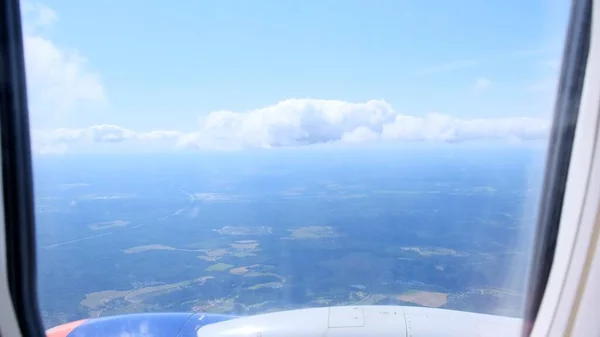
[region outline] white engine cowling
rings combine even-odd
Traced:
[[[285,311],[245,317],[204,326],[197,331],[197,337],[229,336],[234,337],[341,337],[428,337],[432,336],[449,337],[473,337],[486,336],[495,337],[520,336],[522,319],[441,309],[401,306],[339,306]]]

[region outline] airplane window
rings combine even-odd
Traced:
[[[247,326],[236,322],[253,322],[310,329],[322,326],[293,318],[296,308],[327,328],[366,327],[374,321],[382,332],[387,326],[425,333],[437,328],[424,319],[429,316],[456,329],[468,328],[450,324],[460,319],[519,335],[525,307],[545,165],[570,6],[567,0],[544,2],[399,1],[209,2],[59,2],[20,2],[27,81],[35,203],[38,302],[44,329],[121,329],[119,317],[141,328],[187,333],[188,321],[198,319],[191,331],[199,336]],[[96,319],[110,316],[118,321]]]

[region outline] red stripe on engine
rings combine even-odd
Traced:
[[[72,331],[77,327],[88,320],[89,319],[83,319],[81,320],[75,321],[64,324],[51,328],[46,331],[46,336],[49,337],[67,337],[71,331]]]

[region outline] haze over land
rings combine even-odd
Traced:
[[[518,316],[533,226],[544,151],[521,147],[488,147],[484,148],[440,147],[411,150],[401,148],[277,150],[205,154],[192,156],[161,155],[44,157],[35,165],[39,272],[39,297],[46,326],[83,318],[133,312],[186,311],[229,313],[244,315],[304,307],[355,304],[388,304],[428,306]]]

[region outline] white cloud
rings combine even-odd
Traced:
[[[22,13],[24,25],[24,43],[30,112],[33,116],[33,123],[38,118],[55,115],[72,109],[82,103],[89,102],[104,102],[106,98],[105,91],[98,73],[88,69],[87,61],[76,49],[66,49],[58,46],[52,41],[44,36],[45,30],[51,27],[59,19],[55,11],[39,3],[24,2],[22,6]]]
[[[113,125],[108,125],[96,125],[84,130],[84,134],[89,137],[95,142],[120,142],[122,141],[136,138],[136,133],[128,129]]]
[[[380,135],[367,127],[361,126],[353,130],[348,132],[342,134],[340,141],[348,143],[359,143],[370,142],[379,139]]]
[[[171,130],[159,130],[148,132],[136,132],[132,130],[114,125],[102,124],[100,125],[95,125],[85,128],[72,129],[62,128],[46,131],[34,131],[32,134],[33,142],[45,144],[64,144],[80,142],[97,143],[116,143],[128,140],[144,140],[149,141],[169,139],[178,139],[183,133]]]
[[[52,25],[58,20],[58,16],[56,12],[52,9],[43,4],[39,3],[34,3],[27,1],[21,2],[21,9],[23,20],[24,29],[28,32],[34,31],[39,28]]]
[[[139,139],[146,140],[158,140],[179,139],[183,134],[183,133],[179,131],[169,130],[155,130],[157,131],[152,131],[138,134],[137,136]]]
[[[58,129],[33,132],[34,147],[40,152],[44,149],[64,148],[56,146],[86,142],[90,147],[95,143],[114,143],[133,141],[159,144],[170,144],[171,148],[178,147],[204,149],[268,148],[342,142],[348,143],[421,141],[430,142],[456,142],[480,140],[498,140],[515,141],[546,138],[550,125],[546,119],[520,117],[496,118],[460,119],[441,114],[430,114],[422,117],[399,114],[386,101],[376,100],[359,103],[334,100],[290,99],[271,106],[246,112],[218,111],[210,113],[202,118],[196,131],[186,133],[176,130],[159,130],[141,132],[114,125],[98,125],[77,129]]]
[[[200,128],[195,132],[187,135],[181,139],[179,145],[204,148],[280,147],[332,142],[340,140],[343,134],[359,127],[366,127],[371,129],[375,132],[380,132],[383,125],[394,120],[396,114],[387,102],[379,100],[373,100],[363,103],[355,103],[333,100],[289,99],[268,107],[243,113],[228,111],[222,111],[212,112],[200,120]]]
[[[456,142],[474,140],[486,140],[501,139],[513,141],[517,139],[528,140],[545,138],[548,133],[550,125],[549,121],[542,119],[522,117],[508,118],[473,119],[458,119],[447,115],[437,114],[430,114],[425,117],[416,117],[399,115],[394,122],[384,126],[382,133],[382,138],[390,140]]]
[[[473,86],[474,90],[479,91],[485,91],[489,89],[492,85],[492,82],[488,78],[482,77],[476,80]]]
[[[377,139],[400,141],[458,141],[478,139],[520,138],[524,139],[541,138],[545,136],[549,128],[548,122],[540,119],[524,118],[470,119],[457,119],[443,114],[433,114],[423,117],[417,117],[399,114],[386,101],[374,100],[362,103],[328,100],[294,99],[281,102],[273,106],[244,113],[225,111],[214,112],[202,119],[198,131],[188,134],[180,138],[179,145],[203,148],[216,148],[272,147],[302,145],[340,141],[351,142],[373,141]]]

